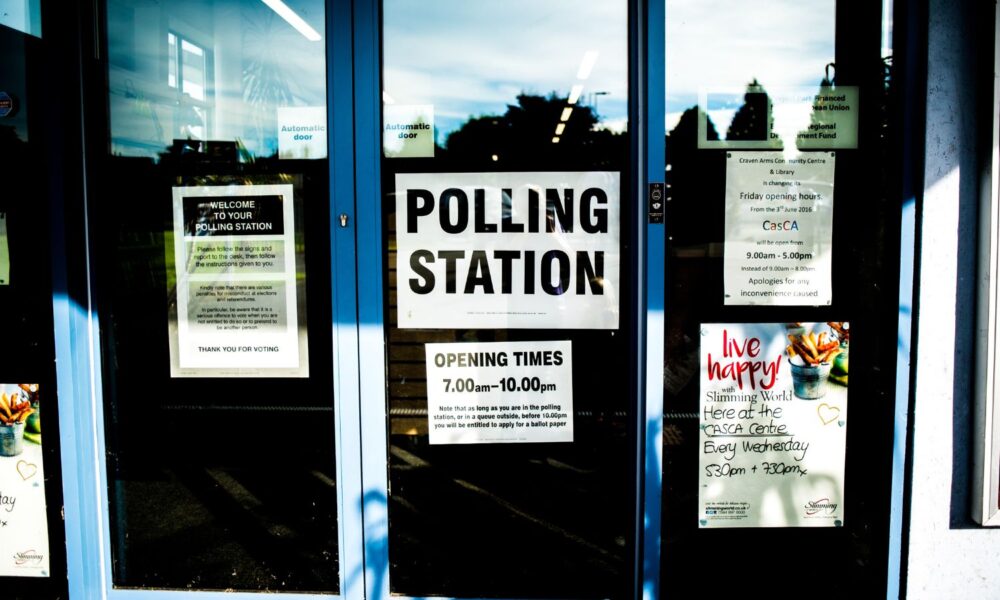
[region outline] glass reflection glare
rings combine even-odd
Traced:
[[[666,6],[666,125],[668,132],[676,127],[684,111],[699,104],[699,93],[738,90],[734,103],[709,104],[707,112],[716,129],[724,134],[742,102],[742,92],[752,81],[768,89],[816,88],[825,75],[825,67],[834,61],[836,0],[803,3],[792,0],[764,0],[752,3],[743,3],[730,0],[671,0]]]
[[[136,0],[109,0],[108,7],[109,92],[112,154],[156,158],[177,139],[238,142],[243,158],[275,156],[279,152],[280,107],[326,107],[325,55],[315,41],[322,38],[324,8],[322,0],[300,0],[289,2],[246,0],[189,1],[155,5]]]
[[[460,0],[441,0],[431,3],[408,0],[385,0],[383,12],[383,73],[384,95],[403,105],[434,105],[436,143],[445,146],[448,135],[476,116],[503,115],[521,94],[547,96],[551,94],[593,106],[596,90],[609,92],[602,100],[596,128],[622,132],[627,126],[627,15],[616,2],[580,2],[568,0],[540,3],[529,0],[518,0],[502,3],[471,3]]]

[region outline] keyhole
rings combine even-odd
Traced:
[[[342,228],[346,228],[348,223],[348,215],[345,213],[341,213],[339,216],[340,225]]]

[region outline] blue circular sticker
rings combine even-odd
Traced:
[[[0,92],[0,118],[9,116],[14,108],[14,100],[8,93],[4,92]]]

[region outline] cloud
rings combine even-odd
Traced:
[[[666,66],[667,112],[677,112],[696,104],[699,90],[741,89],[755,77],[765,87],[816,87],[823,77],[825,66],[835,59],[835,0],[804,2],[797,0],[756,0],[752,2],[736,2],[725,0],[671,0],[666,6]]]
[[[520,93],[568,95],[585,52],[593,50],[600,52],[592,74],[584,83],[583,99],[595,91],[608,92],[599,99],[602,115],[609,119],[624,119],[627,96],[627,6],[595,0],[587,2],[564,0],[542,3],[526,0],[513,0],[500,4],[447,0],[430,3],[411,0],[385,0],[383,14],[384,87],[399,104],[433,104],[437,114],[472,117],[484,114],[502,114]]]

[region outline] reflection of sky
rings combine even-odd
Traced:
[[[558,0],[542,3],[532,0],[511,0],[501,3],[485,3],[456,0],[385,0],[383,10],[384,90],[396,104],[433,104],[438,143],[471,117],[503,113],[521,92],[546,96],[553,92],[567,97],[573,84],[584,83],[580,103],[596,105],[606,127],[622,127],[627,114],[627,4],[597,0]],[[587,50],[597,50],[600,54],[589,78],[578,82],[576,73]]]
[[[835,0],[804,2],[797,0],[758,0],[754,2],[741,2],[737,0],[666,0],[666,106],[668,131],[674,126],[684,110],[697,105],[699,90],[742,89],[755,77],[764,88],[816,87],[823,77],[825,66],[835,59]],[[733,107],[720,107],[719,119],[727,123],[732,117]],[[717,127],[723,135],[726,129],[717,122]]]

